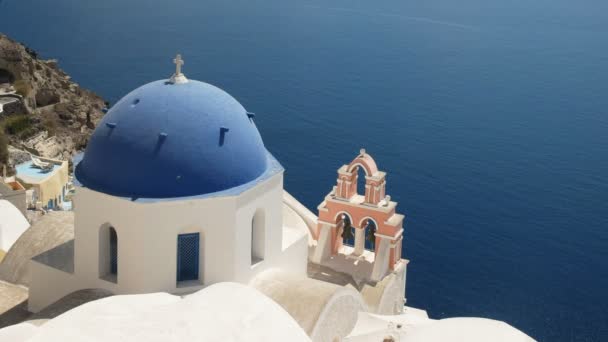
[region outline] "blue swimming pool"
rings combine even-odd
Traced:
[[[59,165],[53,165],[52,169],[48,171],[44,171],[38,168],[34,167],[32,161],[25,162],[27,163],[20,164],[16,166],[17,176],[20,177],[24,176],[32,180],[41,181],[49,176],[61,166]]]

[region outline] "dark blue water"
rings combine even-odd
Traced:
[[[62,66],[77,81],[113,102],[129,91],[146,82],[171,76],[175,52],[184,54],[186,76],[221,86],[254,112],[266,144],[286,168],[286,188],[310,208],[315,208],[335,182],[336,169],[364,147],[375,157],[381,169],[388,170],[388,192],[407,216],[404,255],[410,260],[407,289],[408,305],[427,309],[432,317],[483,316],[507,321],[541,341],[608,341],[608,1],[526,0],[283,1],[123,0],[86,1],[68,0],[6,0],[0,4],[0,30],[34,48],[45,57],[59,58]]]

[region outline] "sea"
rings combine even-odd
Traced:
[[[36,50],[44,58],[58,58],[60,66],[81,86],[92,90],[112,103],[143,83],[168,77],[174,72],[173,56],[183,54],[185,76],[218,85],[239,100],[255,117],[266,146],[285,167],[285,188],[313,211],[336,182],[336,170],[365,148],[387,174],[387,193],[398,202],[398,212],[405,214],[403,257],[409,259],[406,294],[408,306],[426,309],[431,317],[480,316],[508,322],[539,341],[608,341],[608,0],[255,0],[0,0],[0,31]]]

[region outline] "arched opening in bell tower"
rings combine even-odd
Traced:
[[[375,221],[371,218],[367,218],[363,220],[362,227],[364,229],[365,233],[364,248],[367,250],[374,251],[375,249],[375,238],[376,240],[375,234],[377,230],[377,226]]]
[[[355,233],[354,228],[352,225],[352,220],[349,214],[344,212],[339,214],[338,215],[336,221],[336,225],[341,235],[342,240],[343,244],[350,246],[354,246],[355,240]]]
[[[357,185],[356,192],[357,190],[357,195],[365,197],[366,193],[366,173],[365,169],[361,166],[357,166],[353,171],[357,173]]]

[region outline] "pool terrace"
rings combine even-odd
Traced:
[[[48,160],[43,160],[52,162],[53,168],[49,170],[43,170],[39,168],[34,167],[31,159],[30,161],[20,164],[16,166],[17,177],[21,179],[25,182],[31,184],[38,184],[43,182],[50,177],[53,176],[56,171],[61,168],[61,162],[56,162]]]

